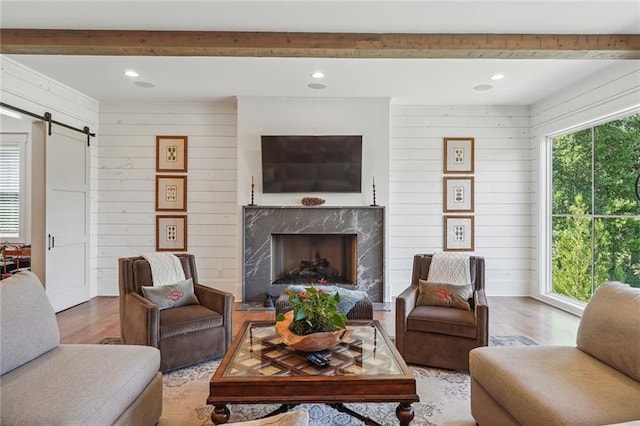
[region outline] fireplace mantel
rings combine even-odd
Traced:
[[[357,238],[357,281],[354,287],[366,292],[373,302],[384,302],[384,207],[376,206],[321,206],[309,207],[287,206],[244,206],[243,211],[243,302],[264,302],[266,294],[279,295],[287,285],[271,285],[272,251],[272,234],[355,234]]]

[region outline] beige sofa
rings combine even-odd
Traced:
[[[600,286],[585,309],[577,334],[576,346],[491,347],[474,349],[470,354],[471,392],[471,411],[478,424],[495,426],[506,425],[602,425],[640,420],[640,290],[618,282],[610,282]]]
[[[81,345],[61,344],[57,320],[42,285],[34,273],[24,271],[0,282],[0,424],[4,426],[21,425],[99,426],[104,425],[153,425],[158,422],[162,409],[162,376],[159,372],[160,354],[157,348],[142,346],[85,344]]]

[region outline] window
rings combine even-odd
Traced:
[[[582,302],[587,302],[597,287],[607,280],[621,281],[640,288],[640,202],[636,197],[636,180],[640,170],[640,113],[632,115],[575,132],[552,138],[552,239],[551,261],[552,279],[550,291],[555,294]]]
[[[0,134],[0,243],[5,241],[14,242],[27,242],[28,237],[26,233],[27,204],[26,183],[26,160],[25,147],[27,138],[26,134]]]

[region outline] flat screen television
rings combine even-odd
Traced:
[[[263,193],[307,193],[311,192],[340,193],[361,193],[362,149],[362,135],[297,136],[291,135],[270,136],[262,135],[261,142],[263,189]]]

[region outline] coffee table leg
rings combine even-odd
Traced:
[[[396,409],[396,415],[400,422],[400,426],[408,426],[413,419],[415,414],[411,406],[411,403],[401,402]]]
[[[226,423],[229,419],[230,415],[230,411],[225,403],[220,405],[214,405],[214,408],[211,414],[211,419],[214,424],[222,424]]]

